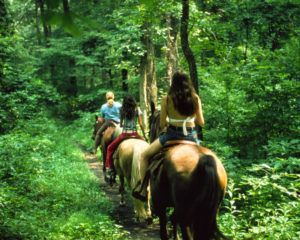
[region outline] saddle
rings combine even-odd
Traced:
[[[138,135],[136,136],[127,136],[124,138],[119,142],[118,143],[118,148],[117,146],[113,154],[113,158],[115,158],[115,154],[117,153],[119,145],[124,141],[130,139],[139,139],[144,140],[144,138],[142,136]],[[117,135],[113,140],[118,136],[121,134],[121,133]]]
[[[199,145],[195,142],[186,140],[171,140],[167,142],[166,142],[161,151],[154,155],[150,160],[150,161],[148,168],[149,172],[150,170],[151,175],[155,175],[160,174],[160,167],[165,159],[165,154],[171,147],[182,144],[186,144],[194,146],[198,146]]]

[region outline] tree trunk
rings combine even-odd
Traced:
[[[69,61],[69,70],[71,73],[69,76],[68,85],[69,83],[68,90],[68,94],[75,97],[76,96],[78,92],[77,79],[74,73],[75,71],[75,63],[76,63],[74,58],[71,58]]]
[[[0,0],[0,37],[9,35],[10,30],[9,27],[9,21],[7,13],[6,5],[4,0]],[[1,49],[3,46],[2,47],[0,42],[0,53],[1,51],[0,58],[0,89],[1,91],[4,87],[3,78],[4,80],[4,64],[6,60],[6,54],[4,49]]]
[[[166,16],[167,30],[167,48],[166,52],[167,72],[167,86],[170,86],[171,84],[172,77],[174,73],[178,67],[178,48],[177,44],[178,36],[178,23],[177,19],[173,16],[169,14]]]
[[[146,69],[147,57],[145,53],[143,57],[142,55],[140,66],[140,76],[141,76],[139,88],[139,92],[140,106],[143,113],[143,120],[144,126],[148,126],[147,121],[148,120],[147,117],[148,107],[149,105],[147,101],[147,73]]]
[[[190,77],[197,93],[198,93],[199,89],[198,78],[196,63],[195,58],[191,49],[189,45],[188,31],[189,17],[189,0],[182,0],[182,9],[181,26],[180,30],[181,40],[182,49],[189,66]]]
[[[43,21],[43,26],[44,38],[46,46],[49,46],[49,42],[50,32],[51,31],[49,27],[46,23],[45,18],[45,1],[43,0],[37,0],[39,4],[41,16],[43,20],[42,23]]]
[[[36,27],[37,43],[39,45],[41,45],[41,33],[39,25],[40,25],[39,7],[39,3],[38,0],[36,0],[35,3],[35,13],[36,23]]]
[[[69,10],[69,4],[68,0],[63,0],[63,5],[64,13],[69,13],[70,8]]]
[[[151,37],[151,32],[147,23],[146,22],[143,26],[144,33],[141,40],[145,48],[145,52],[141,59],[140,70],[141,79],[140,82],[140,101],[141,107],[144,112],[144,123],[147,123],[147,113],[150,109],[150,102],[153,101],[156,105],[157,99],[157,85],[155,67],[155,52],[153,43]]]
[[[128,71],[127,69],[123,69],[121,70],[122,78],[122,90],[126,92],[128,92]]]
[[[109,88],[113,89],[113,78],[112,71],[113,70],[109,69],[108,68],[107,73],[109,77],[109,81],[108,79],[109,86],[108,84]]]

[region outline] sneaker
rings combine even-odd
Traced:
[[[104,178],[105,182],[109,183],[110,175],[110,173],[111,169],[105,168],[103,168],[103,170]]]
[[[115,182],[116,184],[115,177],[115,173],[114,169],[106,169],[105,175],[104,178],[105,176],[105,181],[111,185],[112,186]]]

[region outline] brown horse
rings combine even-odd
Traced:
[[[99,121],[97,116],[95,116],[95,122],[93,128],[92,138],[94,141],[94,152],[97,153],[97,150],[99,146],[101,149],[102,160],[103,166],[103,172],[107,171],[106,170],[105,163],[106,154],[106,150],[107,146],[111,143],[113,138],[117,136],[120,132],[120,129],[117,130],[119,131],[115,131],[116,129],[116,125],[113,123],[109,124],[108,128],[104,131],[103,132],[101,136],[96,136],[97,133],[100,128],[103,124],[104,122]]]
[[[137,185],[137,182],[142,180],[144,177],[148,166],[147,162],[141,161],[141,153],[150,145],[145,141],[140,139],[134,138],[130,138],[121,142],[115,152],[113,156],[114,164],[115,169],[120,181],[119,192],[121,195],[120,205],[125,205],[125,182],[130,189]],[[141,201],[137,199],[133,198],[133,202],[134,210],[136,218],[140,221],[145,220],[149,221],[151,219],[150,200],[147,203],[145,209],[145,204]],[[114,133],[115,127],[108,127],[104,132],[100,144],[101,148],[103,152],[107,145],[111,140]],[[97,124],[96,122],[95,128]]]
[[[160,227],[160,235],[161,239],[168,239],[167,228],[166,229],[167,221],[166,211],[167,207],[173,207],[174,211],[172,217],[174,239],[177,239],[177,225],[181,227],[182,238],[186,240],[207,240],[217,238],[226,238],[218,229],[216,219],[219,206],[222,201],[225,191],[227,183],[227,177],[226,172],[221,162],[211,150],[194,144],[185,143],[183,144],[172,145],[154,157],[159,159],[158,155],[162,156],[161,165],[154,170],[151,171],[150,182],[153,207],[153,212],[159,217]],[[152,115],[150,119],[151,130],[150,135],[150,139],[154,139],[158,136],[152,131],[158,129],[158,122],[159,114],[152,109]],[[154,164],[158,160],[154,160],[150,165]]]

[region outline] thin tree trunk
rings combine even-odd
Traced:
[[[39,7],[39,5],[38,0],[36,0],[35,3],[35,13],[36,23],[36,27],[37,43],[39,45],[41,45],[41,33],[39,25],[40,25]]]
[[[71,74],[69,73],[69,79],[68,83],[69,85],[68,90],[68,94],[75,97],[77,95],[78,91],[78,85],[76,75],[74,74],[75,70],[75,65],[76,63],[74,58],[71,58],[69,61],[69,71]]]
[[[122,90],[126,92],[128,92],[128,71],[127,69],[123,69],[121,70],[122,80]]]
[[[148,121],[147,116],[148,108],[147,95],[147,73],[146,69],[147,57],[145,53],[144,56],[142,56],[140,64],[140,75],[141,77],[139,87],[139,92],[140,106],[143,113],[143,120],[144,126],[148,126],[147,121]]]
[[[47,25],[45,19],[44,20],[45,14],[45,1],[43,0],[38,0],[39,5],[40,9],[41,16],[43,19],[43,26],[44,38],[46,46],[49,46],[49,42],[50,32],[51,31]]]
[[[69,9],[69,4],[68,0],[63,0],[63,5],[64,13],[69,13],[70,7]]]
[[[113,82],[112,78],[113,80],[112,70],[110,69],[109,68],[107,72],[109,77],[108,84],[109,82],[109,86],[112,90],[113,86]]]
[[[181,27],[180,31],[181,39],[181,43],[183,52],[188,63],[190,75],[190,77],[196,90],[197,94],[199,90],[198,77],[196,63],[195,58],[191,49],[189,45],[188,31],[189,17],[189,0],[182,0],[182,8]]]
[[[94,76],[96,76],[96,69],[94,64],[92,67],[92,76],[90,82],[90,87],[88,88],[94,89],[95,84],[94,80]]]
[[[166,16],[167,30],[167,48],[166,52],[167,70],[167,83],[168,87],[171,83],[171,80],[174,73],[178,67],[178,48],[177,44],[178,36],[178,23],[177,19],[173,16],[169,14]]]
[[[157,99],[157,84],[155,68],[155,52],[153,43],[151,39],[151,32],[147,22],[143,26],[144,33],[141,40],[145,48],[145,52],[141,59],[140,70],[141,79],[140,82],[140,101],[141,107],[144,112],[144,123],[147,123],[147,113],[150,109],[150,102],[153,101],[156,105]]]
[[[9,21],[7,13],[6,5],[4,0],[0,0],[0,37],[9,35],[10,30],[9,27]],[[3,82],[4,76],[4,64],[6,60],[6,55],[4,50],[0,49],[1,54],[0,55],[0,90],[4,88],[4,84]],[[1,44],[0,47],[2,47]]]

